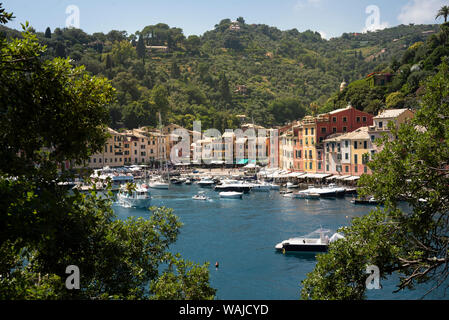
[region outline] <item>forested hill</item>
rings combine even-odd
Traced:
[[[151,25],[134,34],[113,30],[106,34],[100,33],[87,34],[80,29],[47,29],[45,33],[36,32],[40,41],[48,46],[45,58],[70,57],[76,65],[85,65],[87,70],[95,75],[102,75],[110,78],[117,91],[117,103],[110,107],[111,126],[115,128],[131,128],[146,125],[153,126],[157,125],[157,112],[161,112],[164,123],[172,122],[191,128],[193,119],[201,120],[204,128],[213,127],[221,130],[236,127],[240,121],[237,115],[246,115],[246,121],[268,126],[280,125],[309,113],[333,108],[347,102],[345,96],[335,96],[343,80],[350,83],[363,78],[372,71],[381,71],[390,67],[392,61],[400,61],[409,48],[416,43],[423,43],[440,31],[438,25],[404,25],[365,34],[350,33],[328,40],[322,39],[319,33],[311,31],[299,32],[295,29],[284,31],[262,24],[246,24],[243,17],[234,22],[229,19],[222,20],[213,30],[206,32],[201,36],[184,36],[181,28],[172,28],[165,24]],[[15,30],[1,28],[0,33],[4,36],[18,36]]]

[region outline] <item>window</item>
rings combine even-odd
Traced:
[[[112,150],[112,146],[110,146],[110,153],[114,152]]]
[[[137,155],[137,150],[134,150],[134,154]]]
[[[325,134],[326,132],[326,127],[322,127],[321,129],[321,133]]]
[[[343,127],[343,132],[347,132],[347,127]]]
[[[367,122],[367,117],[363,117],[362,120],[363,122]]]
[[[358,171],[358,166],[355,166],[354,168],[354,172],[357,173]]]
[[[337,117],[333,117],[333,123],[336,123],[337,121]]]
[[[358,149],[358,146],[357,141],[354,141],[354,149]]]
[[[312,169],[313,168],[313,164],[311,161],[309,164],[309,169]]]
[[[367,171],[367,166],[364,166],[364,172],[366,175]]]
[[[374,142],[375,140],[375,136],[373,135],[371,135],[371,141]]]
[[[100,157],[99,162],[100,163],[102,163],[102,159]]]
[[[318,162],[318,170],[321,170],[322,165],[321,162]]]
[[[312,159],[313,159],[312,152],[312,150],[309,150],[309,158]]]
[[[327,163],[326,167],[326,171],[329,171],[329,165]]]
[[[349,160],[349,153],[345,153],[345,160]]]
[[[305,131],[305,135],[308,135],[308,128],[306,128]]]
[[[305,144],[308,145],[308,138],[305,138]]]
[[[356,117],[356,122],[359,123],[360,123],[360,117]]]
[[[347,121],[347,117],[343,117],[343,122],[346,123]]]
[[[96,158],[95,159],[94,157],[93,162],[96,163]]]
[[[365,141],[363,142],[364,148],[364,149],[368,149],[367,145],[367,141]]]
[[[354,164],[358,164],[358,155],[356,155],[358,154],[354,155]]]
[[[314,135],[314,128],[311,128],[311,135]]]
[[[321,160],[321,151],[318,151],[318,160]]]
[[[105,151],[104,151],[106,154],[107,150],[107,145],[105,145]]]
[[[333,133],[336,133],[337,132],[337,128],[335,127],[333,127]]]
[[[345,166],[345,172],[348,173],[349,171],[349,166]]]
[[[345,147],[348,148],[349,146],[349,142],[347,139],[345,142]]]
[[[381,121],[379,122],[378,123],[379,128],[383,128],[383,122]]]
[[[125,148],[129,148],[129,144],[125,144],[124,146]]]
[[[322,138],[324,137],[320,137],[319,140],[320,143],[322,143],[324,139]]]

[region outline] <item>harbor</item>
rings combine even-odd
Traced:
[[[232,299],[295,300],[299,298],[301,288],[300,283],[315,266],[317,252],[284,252],[276,249],[276,245],[287,239],[307,235],[318,229],[327,229],[333,235],[341,227],[348,226],[353,218],[368,214],[375,206],[368,204],[355,205],[351,202],[354,196],[350,195],[339,197],[324,197],[317,199],[309,199],[284,196],[302,189],[289,189],[282,182],[279,188],[263,192],[253,190],[236,199],[221,197],[214,187],[219,185],[220,180],[244,178],[244,173],[234,169],[230,174],[221,170],[200,169],[172,175],[178,179],[189,177],[194,181],[190,184],[181,183],[171,184],[168,189],[148,188],[151,197],[150,206],[173,208],[183,225],[177,241],[169,250],[174,253],[182,252],[184,258],[200,263],[209,262],[211,285],[217,289],[217,299],[226,300]],[[395,281],[394,277],[382,282],[383,290],[371,290],[367,292],[367,299],[419,299],[427,288],[393,294]],[[149,217],[149,209],[124,206],[115,201],[113,208],[119,219],[126,219],[130,217]],[[198,182],[208,179],[218,182],[210,185],[202,186]],[[437,291],[427,298],[439,299],[443,297],[442,292]],[[134,180],[139,184],[152,179],[150,177]],[[236,180],[243,184],[251,184],[250,180]]]

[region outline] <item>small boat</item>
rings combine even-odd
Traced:
[[[308,199],[317,200],[321,198],[320,194],[316,193],[296,193],[298,194],[294,194],[296,198],[304,199]]]
[[[327,188],[331,190],[335,191],[335,195],[338,197],[344,197],[344,196],[346,192],[346,188],[340,187],[335,184],[331,183],[333,184],[329,184]]]
[[[124,185],[119,191],[117,195],[118,204],[125,207],[143,208],[147,208],[150,206],[151,198],[150,193],[147,188],[145,188],[142,186],[136,186],[135,188],[128,190]]]
[[[192,183],[193,182],[189,179],[187,179],[187,181],[186,179],[184,183],[187,185],[191,185]]]
[[[369,197],[371,198],[353,198],[351,201],[351,203],[356,204],[373,205],[376,205],[380,203],[373,197]]]
[[[170,183],[175,184],[175,185],[178,184],[178,185],[183,183],[183,180],[181,179],[176,178],[172,178],[171,180],[170,178]]]
[[[221,198],[236,199],[242,199],[243,193],[243,192],[226,191],[224,192],[220,192],[219,195]]]
[[[209,200],[209,198],[203,193],[205,192],[199,192],[199,193],[193,196],[192,199],[197,200]]]
[[[204,178],[197,182],[197,184],[201,187],[206,187],[211,186],[215,184],[215,181],[211,179],[207,178]]]
[[[291,188],[299,188],[299,185],[293,184],[295,183],[288,182],[286,185],[286,187],[290,189]]]
[[[327,252],[329,244],[334,241],[344,238],[341,234],[335,233],[330,239],[327,234],[330,230],[319,229],[306,236],[296,238],[292,238],[283,241],[275,246],[275,249],[284,253],[287,252]],[[315,237],[318,233],[319,237]]]
[[[249,193],[253,186],[253,184],[250,184],[245,182],[233,180],[225,180],[220,184],[215,186],[214,190],[218,192],[234,192],[245,193]]]

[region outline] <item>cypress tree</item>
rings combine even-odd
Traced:
[[[136,48],[138,58],[142,59],[143,63],[145,63],[146,49],[144,42],[144,41],[141,35],[140,35],[137,43]]]
[[[50,27],[47,27],[45,31],[45,38],[46,38],[50,39],[51,37],[51,31]]]

